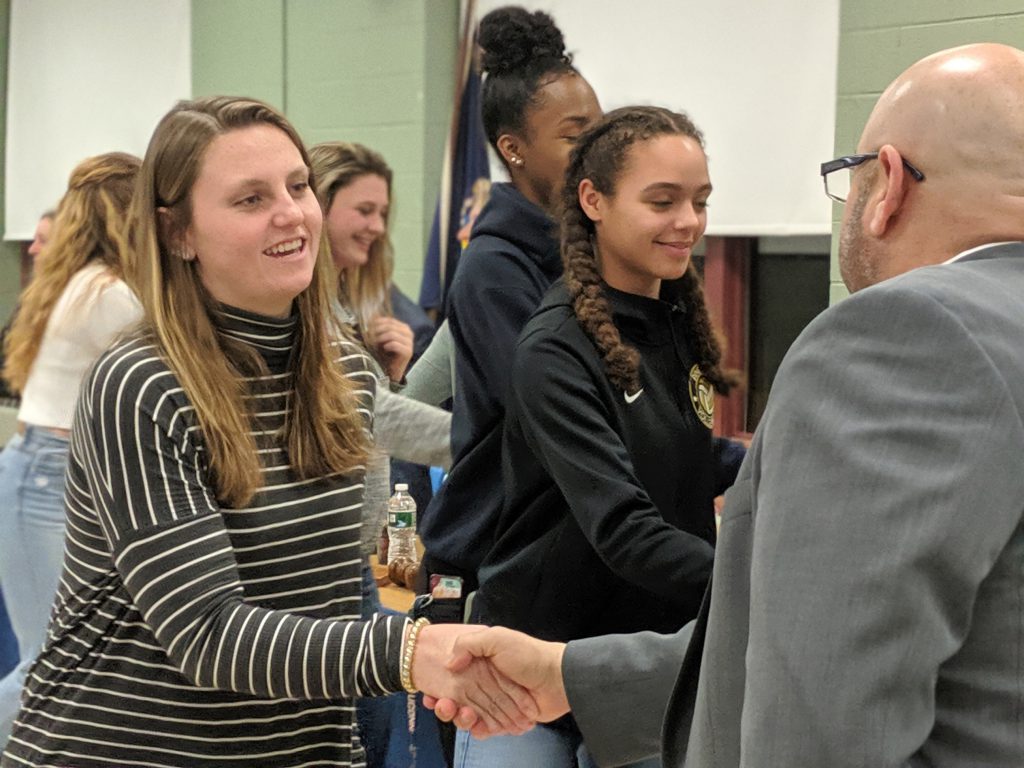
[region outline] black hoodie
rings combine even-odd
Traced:
[[[711,572],[715,534],[713,503],[718,463],[710,429],[701,419],[689,386],[695,362],[685,339],[686,311],[675,295],[676,283],[663,283],[661,300],[606,289],[621,337],[641,353],[640,392],[627,395],[611,383],[595,345],[579,325],[562,281],[554,285],[524,330],[515,353],[504,440],[505,507],[496,528],[496,542],[480,570],[480,604],[485,622],[512,627],[544,639],[563,641],[602,634],[643,630],[674,631],[695,615]]]
[[[430,559],[445,561],[445,571],[465,577],[467,590],[475,588],[476,569],[492,544],[494,526],[502,505],[501,441],[513,350],[520,331],[537,308],[546,290],[562,271],[556,226],[546,213],[507,183],[493,185],[490,198],[474,224],[471,240],[460,261],[449,292],[449,322],[455,353],[455,393],[453,403],[452,438],[453,465],[447,479],[421,517],[419,532]]]

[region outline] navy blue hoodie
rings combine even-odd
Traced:
[[[420,518],[419,532],[430,559],[444,561],[446,571],[465,578],[469,589],[475,588],[475,573],[493,543],[493,531],[503,503],[502,472],[502,433],[515,341],[552,282],[563,273],[555,224],[543,210],[529,201],[510,184],[494,184],[490,199],[475,222],[470,243],[461,258],[450,289],[448,318],[455,351],[456,367],[452,430],[453,465],[446,481]]]

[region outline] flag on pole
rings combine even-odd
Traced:
[[[476,51],[476,37],[475,0],[466,3],[466,10],[460,44],[452,118],[446,142],[439,194],[425,260],[419,302],[424,309],[436,309],[440,318],[445,311],[445,298],[461,252],[467,243],[472,222],[489,195],[490,182],[486,140],[481,118],[480,92],[481,78]]]

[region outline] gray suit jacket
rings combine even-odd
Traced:
[[[692,768],[1021,768],[1024,764],[1024,243],[989,247],[952,264],[921,268],[858,293],[819,316],[795,342],[778,373],[767,410],[737,481],[727,496],[710,593],[697,624],[676,636],[617,636],[570,643],[562,666],[571,704],[588,746],[602,765],[621,764],[662,748],[665,765]],[[694,638],[683,661],[689,630]],[[664,678],[678,678],[673,691]]]

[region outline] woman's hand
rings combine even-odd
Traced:
[[[506,651],[493,648],[493,643],[477,642],[459,649],[456,641],[469,635],[480,635],[485,628],[480,626],[457,624],[436,624],[423,627],[420,631],[412,659],[412,678],[415,686],[421,690],[432,708],[439,703],[440,715],[447,720],[455,719],[457,723],[473,729],[474,735],[521,734],[533,727],[540,711],[531,690],[506,676],[493,659]],[[554,671],[560,685],[561,675],[560,666]],[[516,632],[519,637],[538,643]],[[514,673],[519,674],[520,670],[514,667]]]
[[[395,318],[387,316],[377,316],[370,321],[370,325],[365,334],[367,342],[376,352],[390,380],[396,383],[402,381],[413,353],[414,334],[409,325]]]

